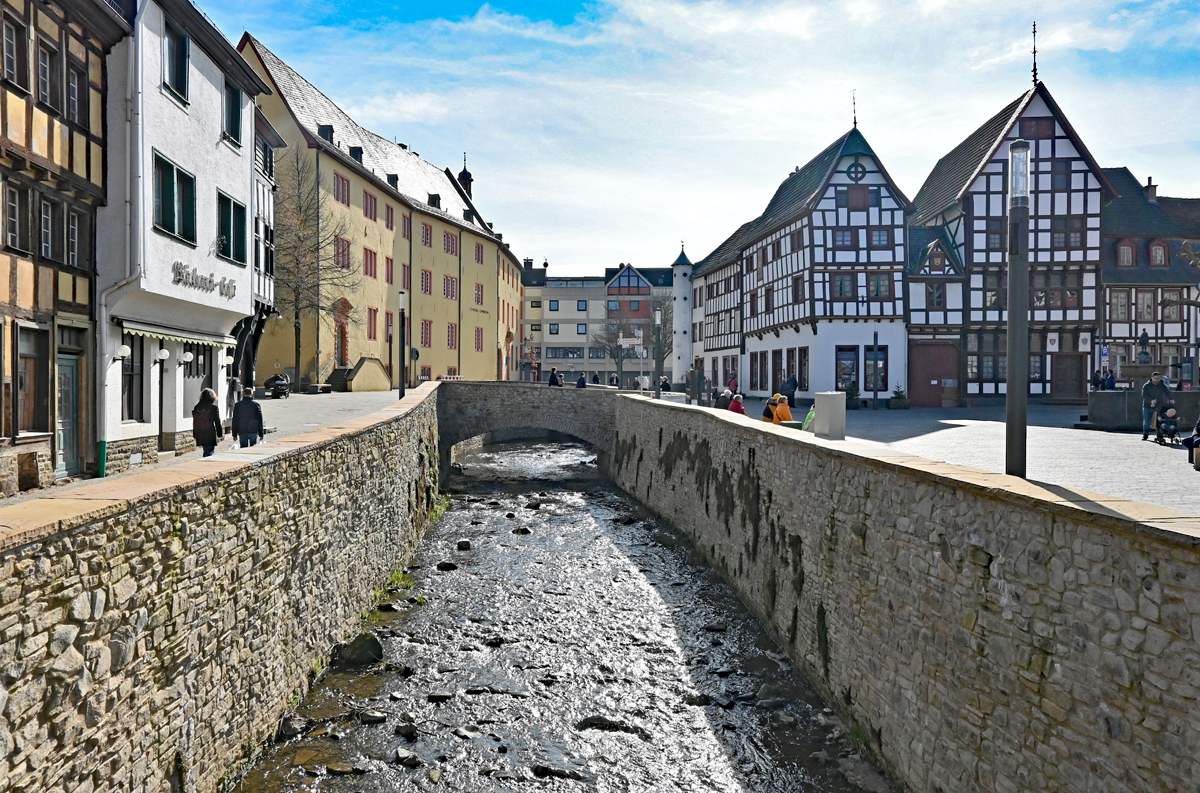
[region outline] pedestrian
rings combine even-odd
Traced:
[[[1103,383],[1103,379],[1099,370],[1095,370],[1091,380],[1092,391],[1097,391],[1102,390]]]
[[[672,390],[669,382],[667,376],[664,375],[660,377],[660,384],[659,386],[661,391],[668,392]]]
[[[598,372],[593,372],[592,379],[592,384],[599,385],[601,382]]]
[[[796,376],[792,374],[784,383],[782,389],[782,395],[787,397],[789,404],[795,402],[795,393],[798,387],[798,380]]]
[[[1116,390],[1116,378],[1115,373],[1111,370],[1109,370],[1104,385],[1105,390],[1114,391]]]
[[[769,423],[773,422],[775,409],[778,406],[780,394],[777,393],[770,397],[765,404],[762,416],[762,420]]]
[[[192,412],[193,426],[193,436],[196,443],[203,448],[203,457],[211,456],[214,452],[218,442],[224,435],[219,409],[216,403],[217,395],[211,388],[204,388],[201,393],[199,400]]]
[[[740,393],[733,396],[733,397],[728,409],[736,414],[745,416],[746,414],[743,404],[743,397]]]
[[[729,409],[732,402],[732,394],[729,389],[725,389],[715,403],[715,408],[720,409]]]
[[[726,387],[733,393],[738,393],[738,383],[736,375],[731,375],[726,383]]]
[[[1163,378],[1160,372],[1153,372],[1150,379],[1142,386],[1142,423],[1143,441],[1147,441],[1151,428],[1152,419],[1159,408],[1174,404],[1174,400],[1171,396],[1169,389],[1163,382]]]
[[[552,367],[550,373],[548,380],[548,385],[551,387],[561,387],[562,385],[561,380],[557,372],[556,367]]]
[[[243,392],[243,399],[236,403],[232,412],[231,429],[232,434],[239,440],[240,447],[244,448],[255,445],[261,439],[265,438],[265,428],[260,404],[253,399],[254,391],[253,387],[246,387]]]
[[[581,373],[576,383],[576,388],[581,389],[587,387],[587,382],[585,373]]]
[[[793,421],[793,417],[791,413],[787,396],[781,395],[778,400],[778,405],[774,411],[773,422],[775,425],[779,425],[783,422],[789,422]]]
[[[609,378],[609,386],[615,387],[619,387],[619,380],[618,376],[614,372]]]

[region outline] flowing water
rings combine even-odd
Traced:
[[[280,733],[294,735],[269,747],[238,787],[240,793],[275,791],[370,792],[404,790],[718,791],[880,793],[889,789],[876,771],[860,758],[850,737],[728,587],[678,535],[666,529],[601,475],[588,448],[567,442],[490,445],[458,457],[463,469],[449,479],[450,507],[422,542],[415,559],[371,621],[386,658],[373,666],[335,666],[321,677]]]

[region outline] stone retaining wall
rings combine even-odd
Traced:
[[[616,442],[610,469],[618,484],[689,535],[827,697],[854,723],[894,777],[918,793],[1016,792],[1123,793],[1190,793],[1200,789],[1200,521],[1162,508],[925,460],[886,449],[831,441],[715,411],[621,396],[616,398]]]
[[[429,383],[390,409],[340,425],[201,460],[95,483],[0,509],[0,759],[0,790],[75,793],[209,793],[245,751],[274,733],[280,712],[306,690],[311,672],[327,658],[331,647],[354,631],[377,586],[412,554],[436,495],[437,387]]]

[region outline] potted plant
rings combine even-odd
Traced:
[[[859,390],[856,384],[852,383],[846,387],[846,408],[849,410],[856,410],[860,408],[859,400],[860,396]]]
[[[905,410],[910,408],[910,402],[908,398],[907,393],[901,385],[897,383],[889,400],[888,408],[892,410]]]

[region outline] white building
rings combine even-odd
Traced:
[[[98,406],[103,474],[156,458],[159,453],[192,448],[190,412],[203,387],[216,389],[224,416],[234,343],[232,331],[244,317],[254,314],[250,222],[254,176],[254,97],[270,90],[218,30],[187,0],[152,0],[142,5],[134,21],[134,36],[115,47],[109,56],[109,202],[98,214]]]

